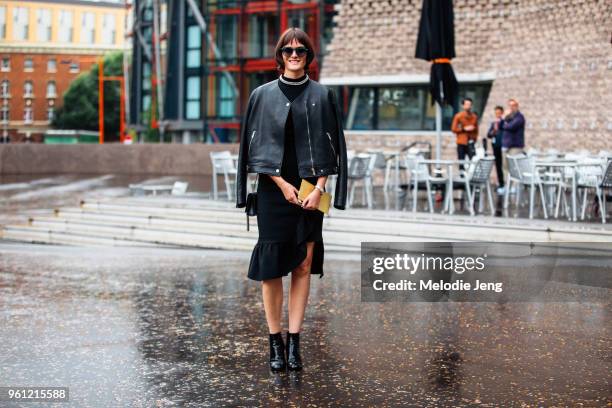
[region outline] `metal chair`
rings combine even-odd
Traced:
[[[372,154],[359,154],[352,157],[349,164],[348,173],[347,177],[349,194],[347,207],[351,207],[353,203],[354,193],[357,186],[357,182],[362,181],[362,203],[367,205],[370,210],[373,206],[373,191],[372,174],[376,160],[376,155]]]
[[[517,155],[513,156],[507,156],[509,173],[508,182],[508,187],[505,194],[504,201],[504,208],[508,208],[508,203],[511,186],[514,184],[516,189],[516,206],[518,211],[521,203],[521,189],[525,187],[529,187],[529,218],[533,219],[533,210],[535,198],[535,191],[538,187],[540,191],[541,201],[544,218],[548,218],[546,203],[542,181],[534,166],[534,160],[533,156],[529,157],[524,155]]]
[[[453,179],[453,186],[456,184],[462,185],[466,192],[471,216],[475,214],[474,209],[475,194],[476,190],[474,187],[478,187],[479,191],[479,212],[482,212],[484,207],[482,189],[484,187],[487,193],[489,207],[491,215],[495,215],[495,209],[492,194],[492,190],[490,182],[490,175],[496,160],[491,157],[481,157],[473,161],[465,173]]]
[[[388,183],[386,171],[387,163],[384,153],[382,149],[367,149],[364,153],[372,154],[376,155],[376,159],[374,165],[374,171],[379,170],[383,172],[384,177],[383,186],[383,190],[386,191],[387,189],[387,183]]]
[[[210,152],[210,156],[212,165],[212,177],[213,197],[216,201],[218,198],[218,186],[217,182],[218,176],[223,175],[226,188],[225,192],[228,200],[232,200],[234,191],[233,185],[237,176],[237,168],[231,153],[230,151],[226,150],[227,151]]]
[[[582,196],[580,208],[580,219],[585,221],[589,193],[591,190],[595,193],[595,197],[601,209],[602,207],[602,195],[601,186],[604,170],[605,163],[599,163],[592,166],[577,166],[575,174],[577,191],[575,192],[579,197],[582,192]]]
[[[606,191],[612,189],[612,160],[609,159],[601,182],[599,186],[601,192],[600,205],[600,210],[602,218],[602,223],[606,223],[606,208],[607,196]]]
[[[448,195],[453,193],[450,190],[450,180],[447,175],[441,175],[431,176],[429,166],[425,163],[419,162],[425,158],[420,154],[416,155],[412,154],[404,154],[404,161],[408,179],[408,188],[412,190],[412,198],[413,200],[412,211],[415,212],[417,208],[417,196],[419,190],[426,190],[428,208],[430,213],[434,213],[434,208],[432,194],[432,185],[444,185],[447,202],[445,206],[445,211],[450,211],[452,197]]]

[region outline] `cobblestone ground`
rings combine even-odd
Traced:
[[[305,370],[298,374],[271,374],[267,367],[268,342],[259,284],[245,277],[250,253],[177,249],[109,248],[68,247],[1,243],[0,248],[0,386],[69,386],[70,403],[56,406],[101,407],[339,406],[403,406],[426,407],[467,406],[605,406],[610,403],[609,375],[611,368],[610,303],[463,303],[360,303],[359,260],[338,254],[326,254],[325,277],[313,279],[310,300],[301,337]],[[22,406],[43,406],[34,402]]]

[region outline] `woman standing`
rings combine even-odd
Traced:
[[[324,251],[322,235],[323,213],[317,209],[329,174],[339,174],[336,189],[334,207],[344,209],[346,197],[346,150],[343,132],[333,93],[325,87],[309,78],[306,72],[314,57],[313,43],[305,32],[297,28],[290,28],[281,35],[276,47],[276,58],[281,75],[279,79],[260,86],[252,92],[243,124],[243,134],[239,156],[237,188],[237,208],[245,205],[246,172],[258,173],[257,194],[257,219],[259,238],[251,256],[248,273],[249,278],[261,282],[264,308],[269,331],[270,367],[273,371],[302,369],[299,340],[309,293],[311,273],[323,276],[323,263]],[[291,273],[291,282],[288,299],[289,324],[286,345],[283,340],[281,326],[283,299],[282,277]],[[317,187],[302,201],[298,200],[298,193],[302,177]]]

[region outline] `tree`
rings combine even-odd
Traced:
[[[52,122],[52,127],[59,129],[99,130],[98,103],[98,64],[93,64],[91,70],[80,74],[70,85],[63,96],[63,104],[57,111]],[[120,115],[120,83],[116,81],[105,81],[104,86],[104,135],[105,141],[119,141]],[[123,56],[121,52],[115,52],[104,56],[104,76],[122,76]]]

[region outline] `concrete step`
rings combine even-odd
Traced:
[[[247,250],[252,250],[257,240],[257,234],[250,231],[251,237],[244,237],[233,235],[222,235],[215,231],[209,233],[172,230],[164,230],[115,225],[103,225],[84,222],[76,222],[49,219],[47,220],[34,220],[30,226],[8,226],[2,232],[2,238],[9,240],[35,243],[39,243],[79,245],[80,242],[103,245],[128,245],[156,245],[190,247],[214,249]],[[344,238],[332,237],[324,237],[326,249],[342,252],[355,252],[360,250],[360,242],[355,242],[351,244],[337,244],[333,242],[342,242]]]
[[[225,235],[254,236],[245,231],[245,215],[233,212],[223,214],[215,213],[213,218],[210,214],[200,215],[194,214],[192,210],[186,214],[176,209],[172,212],[166,210],[165,215],[146,216],[141,213],[136,215],[133,209],[117,211],[118,207],[109,207],[101,205],[98,209],[62,209],[58,210],[58,216],[64,219],[81,220],[91,222],[106,223],[145,227],[151,227],[159,229],[180,229],[194,232],[199,231],[210,233],[214,232]],[[390,241],[395,241],[401,237],[415,241],[420,241],[424,239],[435,240],[465,240],[465,232],[457,234],[445,226],[440,227],[426,228],[419,224],[406,222],[398,222],[390,225],[388,220],[381,221],[346,218],[325,217],[324,222],[324,231],[341,233],[342,239],[348,239],[355,242],[355,233],[359,237],[359,241],[380,241],[386,239]],[[252,231],[257,232],[256,218],[252,218],[251,223],[253,227]],[[507,237],[502,235],[500,239],[507,240]],[[204,219],[212,221],[202,221]]]
[[[246,231],[244,210],[235,208],[234,203],[197,198],[153,197],[124,197],[101,200],[83,200],[79,207],[61,207],[55,210],[52,216],[42,214],[31,217],[28,225],[8,226],[1,232],[4,239],[38,242],[76,244],[87,241],[97,245],[124,245],[128,242],[138,245],[175,245],[202,248],[251,250],[257,239],[257,217],[251,217],[251,231]],[[326,249],[352,252],[359,251],[363,241],[417,242],[430,241],[445,241],[548,242],[555,241],[612,243],[612,230],[601,226],[568,224],[555,221],[545,222],[480,216],[476,217],[360,209],[350,209],[345,211],[336,210],[324,218],[323,232]]]
[[[72,245],[85,246],[120,246],[149,247],[158,247],[159,245],[152,243],[128,240],[90,235],[81,235],[72,233],[52,232],[46,229],[41,229],[33,227],[13,226],[8,226],[2,230],[2,239],[13,241],[40,244]]]
[[[122,239],[133,239],[141,241],[155,242],[174,243],[181,245],[211,247],[211,241],[225,247],[229,240],[244,240],[243,244],[252,247],[257,239],[257,232],[253,230],[249,231],[238,229],[234,225],[214,224],[201,222],[197,223],[181,221],[181,225],[175,224],[176,220],[163,220],[161,224],[152,225],[111,222],[107,222],[49,217],[42,217],[31,220],[31,225],[38,228],[65,233],[94,234],[114,237]],[[398,242],[403,241],[418,242],[424,239],[420,236],[413,236],[386,231],[386,233],[374,232],[358,234],[348,231],[329,229],[324,229],[324,239],[326,243],[347,248],[351,247],[356,250],[360,249],[362,241],[377,241]]]
[[[573,228],[562,226],[556,229],[541,223],[527,224],[521,221],[513,223],[509,220],[504,224],[504,219],[494,218],[487,223],[482,220],[469,219],[456,221],[452,217],[442,218],[408,214],[404,212],[392,212],[388,214],[384,212],[363,210],[349,210],[345,212],[336,211],[331,217],[324,217],[324,230],[343,231],[362,234],[362,241],[368,241],[366,235],[384,231],[388,234],[425,239],[453,241],[478,241],[485,237],[489,241],[501,242],[510,241],[518,242],[527,241],[587,241],[608,242],[612,241],[612,231],[596,227]],[[84,204],[81,208],[85,211],[109,214],[137,215],[148,214],[148,217],[154,217],[187,220],[204,220],[226,224],[245,224],[245,215],[239,208],[225,209],[215,203],[216,209],[202,208],[202,204],[194,205],[190,208],[178,207],[157,207],[151,206],[135,208],[133,204],[97,202]],[[252,218],[252,224],[256,224],[256,219]]]

